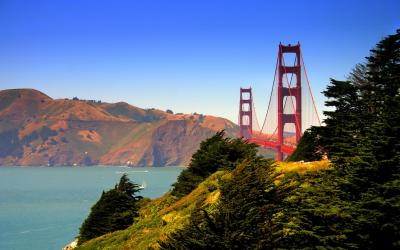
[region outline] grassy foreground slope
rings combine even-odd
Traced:
[[[218,210],[220,194],[221,182],[228,181],[232,178],[232,171],[219,171],[211,175],[189,194],[179,199],[178,199],[169,192],[160,198],[149,201],[139,212],[140,216],[136,223],[127,229],[107,234],[98,238],[88,241],[77,249],[146,249],[150,248],[159,249],[159,241],[164,241],[172,233],[182,228],[187,224],[192,213],[199,207],[211,214]],[[304,163],[298,162],[283,163],[285,162],[276,163],[277,178],[276,183],[279,186],[280,179],[287,174],[292,173],[304,174],[310,171],[319,171],[328,169],[330,165],[330,161],[317,161]],[[303,185],[300,187],[305,187],[308,185]]]
[[[159,198],[149,201],[139,212],[140,216],[136,223],[128,229],[115,232],[105,235],[87,242],[77,249],[146,249],[149,247],[153,247],[157,248],[157,241],[163,239],[172,232],[186,224],[190,215],[193,211],[197,204],[201,203],[203,207],[209,210],[215,209],[219,195],[219,179],[224,178],[229,178],[229,173],[222,171],[218,171],[201,183],[194,191],[180,199],[172,196],[170,192]]]

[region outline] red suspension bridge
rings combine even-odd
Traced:
[[[275,69],[275,73],[267,110],[262,126],[261,127],[258,121],[251,88],[240,88],[240,99],[239,116],[240,136],[246,138],[252,143],[268,148],[272,149],[277,152],[277,160],[283,160],[287,156],[293,153],[305,129],[313,125],[321,125],[314,99],[311,90],[299,43],[296,45],[286,45],[279,44],[278,56]],[[292,66],[287,66],[285,62],[285,58],[294,56]],[[306,83],[304,87],[301,84]]]

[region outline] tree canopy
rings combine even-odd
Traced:
[[[126,174],[123,174],[118,184],[116,184],[114,188],[108,191],[102,193],[101,197],[91,209],[90,213],[81,226],[78,239],[79,244],[102,235],[106,233],[124,229],[133,224],[134,218],[138,216],[138,208],[139,210],[138,201],[143,197],[136,195],[141,189],[139,185],[130,181]]]
[[[400,180],[400,29],[395,34],[387,36],[372,49],[366,63],[356,65],[346,82],[332,79],[330,84],[323,93],[329,99],[325,104],[333,109],[324,113],[326,117],[325,122],[326,126],[312,129],[313,133],[311,137],[304,137],[299,145],[304,144],[295,154],[305,156],[314,154],[317,150],[315,142],[327,152],[333,164],[335,171],[329,175],[332,181],[323,184],[336,190],[335,195],[341,198],[339,208],[347,210],[348,224],[342,226],[343,235],[348,243],[363,249],[391,249],[400,247],[400,193],[398,184]]]
[[[238,138],[234,139],[226,138],[224,131],[219,131],[213,136],[201,142],[199,150],[194,153],[187,169],[183,170],[179,176],[177,181],[173,186],[172,194],[178,197],[188,194],[191,191],[202,181],[217,170],[228,169],[233,169],[237,163],[247,158],[255,158],[257,154],[257,147],[255,144],[251,144]]]

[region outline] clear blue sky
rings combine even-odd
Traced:
[[[122,101],[144,108],[153,107],[187,113],[195,112],[225,117],[236,122],[238,109],[239,87],[252,85],[259,118],[265,111],[272,82],[279,41],[292,44],[300,41],[310,80],[319,108],[323,108],[324,98],[320,93],[329,82],[329,78],[343,79],[357,62],[362,62],[369,51],[380,39],[400,28],[400,1],[348,1],[344,0],[312,1],[237,1],[203,0],[194,1],[154,0],[109,1],[95,0],[56,0],[40,1],[0,0],[0,89],[15,88],[34,88],[44,92],[54,98],[75,97],[113,102]]]

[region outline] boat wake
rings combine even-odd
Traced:
[[[118,174],[122,174],[137,173],[147,173],[150,171],[146,170],[135,170],[133,171],[117,171],[114,173]]]

